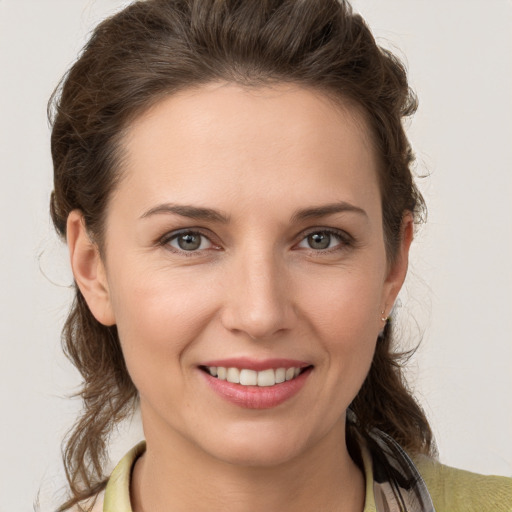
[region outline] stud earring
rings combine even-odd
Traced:
[[[385,310],[381,311],[381,321],[385,323],[387,322],[389,318],[388,316],[383,316],[385,315],[385,311],[383,311]]]

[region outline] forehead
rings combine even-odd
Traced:
[[[259,88],[248,88],[230,84],[210,84],[199,88],[189,89],[163,99],[135,120],[128,128],[124,141],[123,186],[139,197],[145,193],[147,201],[169,200],[169,193],[174,201],[189,200],[191,192],[196,201],[205,203],[235,196],[258,195],[268,201],[290,197],[302,200],[317,194],[319,200],[374,201],[377,187],[377,164],[369,130],[362,113],[352,104],[334,101],[319,91],[288,85]]]

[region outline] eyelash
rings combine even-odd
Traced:
[[[184,230],[174,231],[165,235],[159,240],[158,244],[164,247],[170,251],[176,254],[182,255],[186,257],[196,257],[198,256],[207,249],[188,251],[182,249],[178,249],[170,246],[170,242],[176,239],[181,236],[187,235],[191,235],[198,236],[205,238],[209,241],[213,248],[217,248],[220,247],[211,240],[211,235],[206,234],[200,230],[194,229],[182,229]]]
[[[174,253],[188,257],[197,257],[206,250],[212,249],[218,249],[220,245],[213,243],[211,235],[206,234],[200,230],[190,229],[177,230],[166,234],[158,241],[158,245],[162,246]],[[307,239],[310,235],[319,234],[328,235],[337,239],[339,243],[335,247],[323,249],[303,248],[315,254],[324,254],[342,251],[354,245],[355,241],[351,235],[344,231],[331,228],[313,228],[301,234],[294,246],[295,246]],[[188,251],[170,246],[170,242],[183,235],[192,235],[206,238],[212,246],[211,248]]]
[[[327,254],[342,251],[354,245],[354,241],[353,237],[344,231],[332,228],[313,228],[302,234],[298,243],[300,243],[307,239],[310,235],[319,234],[328,235],[337,239],[339,243],[335,246],[331,248],[321,249],[305,248],[314,254]]]

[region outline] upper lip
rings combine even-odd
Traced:
[[[247,369],[257,371],[261,371],[269,369],[288,368],[302,368],[310,366],[312,365],[304,361],[296,360],[295,359],[281,358],[258,359],[243,357],[236,358],[233,358],[210,360],[200,364],[199,366],[206,367],[219,367],[230,368]]]

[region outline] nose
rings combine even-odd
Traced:
[[[223,326],[232,332],[243,333],[254,340],[263,340],[291,329],[296,321],[296,313],[291,295],[290,279],[284,262],[272,254],[265,254],[256,249],[239,255],[230,267],[229,275],[224,283],[226,287],[226,298],[221,315]]]

